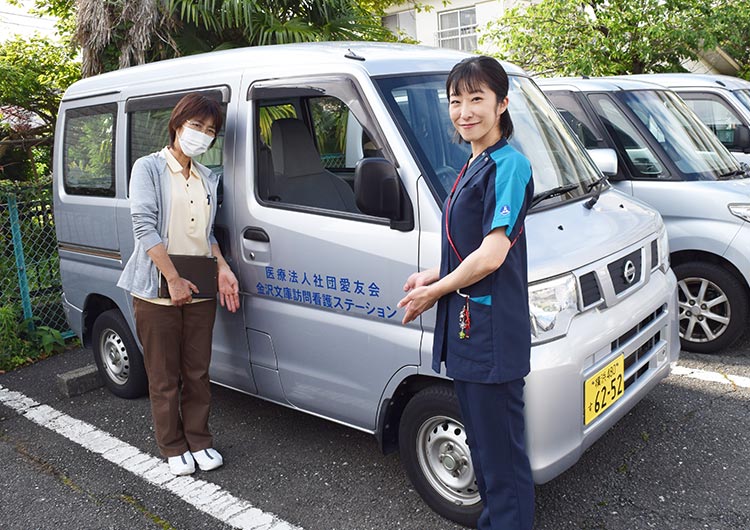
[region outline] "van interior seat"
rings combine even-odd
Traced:
[[[349,212],[358,212],[352,188],[342,179],[324,168],[310,133],[302,121],[294,118],[283,118],[273,122],[271,130],[271,147],[273,167],[275,172],[273,182],[270,188],[270,195],[279,197],[281,202]]]
[[[264,142],[260,140],[259,148],[257,154],[258,160],[257,164],[258,168],[258,193],[261,200],[277,201],[281,198],[277,196],[272,188],[274,176],[274,171],[271,148]]]

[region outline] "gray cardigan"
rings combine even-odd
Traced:
[[[123,270],[116,285],[142,298],[156,298],[158,289],[158,269],[146,252],[161,242],[168,248],[167,232],[170,218],[171,196],[170,172],[163,152],[156,152],[138,159],[132,169],[129,188],[131,213],[135,243],[134,249]],[[209,246],[217,242],[213,234],[213,228],[216,212],[218,176],[205,166],[193,161],[195,169],[200,176],[211,205],[209,221],[206,236]]]

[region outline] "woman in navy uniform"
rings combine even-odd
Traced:
[[[533,526],[534,488],[529,461],[525,449],[523,387],[530,363],[530,336],[527,277],[527,259],[524,220],[534,191],[530,162],[506,142],[514,132],[508,109],[508,76],[498,61],[487,56],[476,56],[461,61],[450,72],[446,86],[449,100],[451,120],[460,139],[471,144],[471,156],[456,180],[443,208],[441,267],[412,274],[403,289],[408,293],[398,304],[406,309],[403,322],[408,323],[438,302],[433,351],[433,369],[439,372],[444,361],[448,376],[452,376],[471,450],[472,462],[484,507],[477,524],[480,530],[529,530]]]

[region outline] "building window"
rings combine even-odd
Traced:
[[[416,15],[416,10],[409,10],[388,15],[382,18],[384,26],[401,39],[406,37],[417,40]]]
[[[476,11],[474,7],[443,12],[439,14],[438,46],[440,47],[473,52],[477,49],[476,18]]]

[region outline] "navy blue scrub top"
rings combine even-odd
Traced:
[[[533,196],[533,182],[530,162],[503,139],[478,156],[465,170],[452,194],[447,199],[443,209],[440,278],[454,270],[461,263],[446,236],[446,218],[452,241],[463,260],[478,247],[493,229],[504,227],[512,245],[504,262],[497,270],[478,282],[460,290],[471,297],[469,304],[471,323],[468,338],[460,339],[459,314],[466,300],[454,291],[438,300],[433,349],[433,369],[438,373],[442,362],[446,363],[448,376],[458,380],[479,383],[501,383],[523,378],[530,370],[530,330],[528,300],[526,237],[523,229],[526,213]]]

